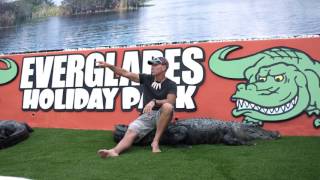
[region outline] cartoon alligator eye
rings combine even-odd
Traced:
[[[278,75],[274,77],[275,81],[277,82],[281,82],[284,78],[284,76],[282,75]]]
[[[259,77],[258,76],[258,81],[263,82],[264,82],[268,79],[265,77],[261,77],[263,76]]]

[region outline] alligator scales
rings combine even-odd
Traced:
[[[173,145],[180,144],[218,144],[220,143],[230,145],[242,145],[251,144],[252,140],[261,139],[266,140],[270,140],[279,138],[280,134],[278,132],[270,131],[263,129],[259,126],[254,125],[250,124],[246,124],[237,122],[223,121],[206,118],[192,118],[190,119],[179,120],[174,123],[170,123],[167,129],[161,138],[160,143],[163,144]],[[127,125],[117,125],[114,134],[114,139],[117,143],[122,139],[127,129]],[[134,144],[145,145],[150,144],[152,141],[155,133],[155,129],[143,138]]]

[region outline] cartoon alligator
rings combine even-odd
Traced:
[[[262,126],[264,122],[274,122],[288,120],[297,116],[305,111],[310,116],[315,114],[316,118],[313,123],[315,128],[320,127],[320,121],[319,117],[320,111],[320,62],[316,61],[300,50],[286,47],[276,47],[264,50],[252,55],[244,57],[232,59],[227,59],[227,56],[232,52],[241,48],[241,46],[233,45],[220,48],[212,54],[209,61],[209,66],[213,73],[225,78],[236,79],[245,79],[246,83],[238,83],[236,92],[232,95],[231,100],[236,102],[236,108],[231,112],[235,117],[244,116],[243,123],[258,124]]]
[[[1,69],[0,67],[0,85],[6,84],[7,83],[13,80],[16,76],[18,72],[18,68],[17,64],[13,61],[9,59],[0,59],[0,62],[6,63],[4,64],[8,67],[5,69]]]

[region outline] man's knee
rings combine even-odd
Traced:
[[[173,112],[174,108],[172,104],[168,103],[164,103],[161,107],[161,113],[170,114]]]
[[[127,129],[126,133],[126,137],[127,136],[131,138],[136,138],[138,134],[137,132],[131,129]]]

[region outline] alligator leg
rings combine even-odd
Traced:
[[[317,115],[316,116],[316,117],[313,123],[313,124],[315,128],[319,128],[320,126],[320,110],[318,109],[312,112]]]
[[[317,117],[314,121],[314,126],[315,128],[319,128],[320,126],[320,119],[318,118]]]
[[[306,111],[307,111],[308,116],[310,116],[315,115],[316,117],[314,121],[313,120],[313,124],[315,128],[319,128],[320,126],[320,110],[316,108],[318,107],[315,106],[309,106]]]

